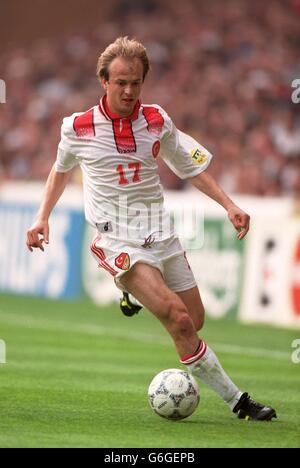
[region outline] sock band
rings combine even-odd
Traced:
[[[180,361],[182,364],[189,365],[195,362],[199,359],[205,354],[206,350],[206,345],[204,341],[202,339],[195,353],[194,354],[183,357]]]

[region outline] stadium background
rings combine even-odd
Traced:
[[[300,228],[299,213],[300,179],[300,104],[292,102],[292,81],[300,77],[300,2],[296,0],[275,1],[189,1],[130,0],[49,2],[42,0],[23,2],[12,0],[0,4],[0,78],[6,82],[6,103],[0,106],[0,337],[6,344],[7,364],[0,367],[3,413],[1,445],[6,446],[161,446],[299,446],[299,417],[294,411],[294,405],[299,404],[297,364],[292,361],[293,343],[299,338],[300,310]],[[118,295],[106,276],[96,269],[86,246],[91,235],[83,220],[80,174],[75,171],[72,184],[53,215],[51,222],[51,243],[46,253],[27,254],[24,245],[25,232],[34,217],[45,180],[54,161],[62,118],[74,112],[87,109],[97,102],[101,91],[95,76],[95,65],[100,52],[119,35],[134,36],[146,44],[153,68],[145,83],[143,102],[161,104],[172,117],[177,126],[197,139],[215,155],[210,171],[220,183],[252,216],[252,228],[246,242],[238,243],[224,213],[206,199],[198,195],[160,163],[160,173],[168,206],[177,213],[179,207],[200,204],[205,215],[203,248],[197,250],[188,236],[185,240],[189,258],[198,279],[209,317],[205,333],[238,381],[247,386],[250,378],[255,391],[265,400],[267,395],[281,410],[281,433],[275,425],[262,443],[262,428],[242,429],[239,439],[232,440],[232,420],[223,433],[218,426],[217,413],[225,411],[204,388],[204,404],[195,421],[205,425],[206,438],[199,439],[188,425],[183,426],[186,436],[183,440],[180,425],[162,437],[165,426],[145,409],[146,383],[163,367],[176,367],[176,357],[168,339],[152,319],[145,314],[132,324],[120,317],[116,301]],[[121,427],[116,430],[116,405],[121,403]],[[97,405],[104,403],[104,418],[97,418]],[[95,418],[93,435],[89,429],[89,416],[92,412]],[[146,433],[142,432],[138,422],[141,416],[146,422]],[[244,325],[239,322],[265,322],[268,326]],[[111,424],[111,433],[103,431],[103,420]],[[124,440],[122,430],[128,423],[130,428]],[[22,430],[28,416],[31,421],[27,431]],[[105,356],[111,363],[103,365]]]

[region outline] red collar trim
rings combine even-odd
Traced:
[[[141,104],[139,100],[137,102],[133,110],[132,114],[127,117],[123,117],[119,115],[115,114],[111,112],[108,106],[107,100],[107,96],[105,95],[101,98],[99,108],[101,112],[105,117],[108,120],[112,120],[123,119],[125,118],[129,120],[136,120],[138,117],[139,111]]]

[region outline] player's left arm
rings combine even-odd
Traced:
[[[250,224],[250,216],[235,204],[230,198],[222,189],[213,177],[205,170],[199,174],[189,179],[194,186],[209,197],[221,205],[227,211],[228,217],[231,222],[235,228],[238,232],[237,237],[240,240],[244,238],[249,230]]]
[[[168,115],[163,111],[166,133],[161,140],[162,146],[160,155],[168,165],[172,171],[182,179],[189,179],[194,186],[224,207],[232,224],[238,232],[237,237],[239,240],[243,239],[249,230],[250,219],[249,215],[242,210],[228,197],[215,180],[207,171],[209,165],[212,158],[210,152],[192,137],[177,129]]]

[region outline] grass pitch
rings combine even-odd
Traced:
[[[86,301],[75,304],[0,295],[0,338],[6,342],[7,363],[0,365],[0,447],[155,447],[159,448],[236,447],[300,447],[299,377],[300,365],[291,362],[291,342],[300,335],[300,331],[290,331],[258,326],[247,326],[228,320],[216,321],[208,320],[202,335],[215,351],[227,372],[242,390],[247,391],[256,399],[276,407],[278,419],[270,423],[239,421],[215,394],[200,383],[201,395],[200,405],[194,414],[186,420],[172,422],[159,417],[150,410],[147,399],[147,388],[154,375],[165,368],[182,367],[169,337],[160,324],[146,310],[132,318],[123,317],[117,305],[100,308]]]

